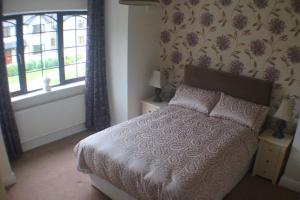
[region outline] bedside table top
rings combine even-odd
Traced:
[[[144,99],[140,102],[145,103],[146,103],[159,107],[167,106],[168,104],[169,103],[164,101],[160,102],[154,102],[153,99],[155,97],[151,97]]]
[[[293,136],[289,134],[285,134],[284,137],[285,138],[279,139],[272,136],[272,135],[274,132],[274,130],[268,129],[269,130],[265,130],[259,137],[260,140],[266,141],[280,146],[285,147],[287,148],[290,144],[292,140]]]

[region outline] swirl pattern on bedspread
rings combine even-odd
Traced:
[[[257,134],[249,129],[229,120],[215,118],[199,112],[171,105],[152,113],[143,115],[90,136],[78,143],[74,150],[76,154],[78,170],[85,173],[92,173],[110,182],[114,185],[137,199],[199,199],[203,200],[210,199],[222,199],[240,180],[248,168],[251,159],[257,147]]]

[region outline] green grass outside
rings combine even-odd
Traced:
[[[29,90],[33,90],[42,88],[42,84],[41,79],[42,81],[42,75],[41,71],[37,71],[35,72],[27,73],[26,76],[27,82],[27,86]],[[54,68],[52,69],[44,70],[43,75],[48,77],[52,80],[50,84],[51,86],[60,84],[59,83],[59,74],[58,68]],[[10,76],[12,77],[8,77],[10,90],[12,92],[17,91],[20,89],[19,82],[19,77],[17,76]],[[77,77],[76,70],[76,66],[72,67],[66,68],[65,72],[65,76],[67,80],[70,79],[75,78]],[[81,67],[79,64],[77,68],[79,77],[80,77],[84,76],[85,72],[85,67]]]

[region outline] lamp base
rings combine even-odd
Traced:
[[[278,119],[277,124],[277,130],[273,133],[273,137],[280,139],[284,138],[284,134],[283,131],[286,127],[286,122],[284,120]]]
[[[277,131],[273,133],[273,137],[280,139],[284,138],[284,134],[281,132],[280,132]]]
[[[155,96],[153,100],[155,102],[162,102],[162,99],[160,95],[162,91],[160,88],[155,88]]]

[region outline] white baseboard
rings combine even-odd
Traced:
[[[5,176],[2,177],[2,181],[5,187],[11,186],[12,185],[16,183],[16,177],[14,173],[15,172],[11,172],[9,175]]]
[[[41,137],[30,140],[31,141],[22,142],[22,147],[24,152],[38,147],[44,145],[61,139],[72,135],[80,132],[86,130],[85,125],[86,124],[82,123],[68,128],[66,129],[51,133]]]
[[[285,187],[294,191],[300,192],[300,182],[292,179],[285,176],[282,176],[280,180],[279,185],[283,186],[284,187]]]

